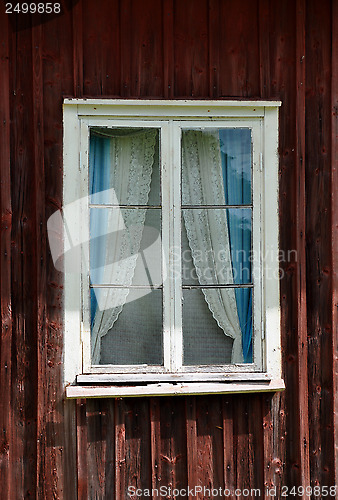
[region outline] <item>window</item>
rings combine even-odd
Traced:
[[[62,261],[65,274],[65,384],[78,384],[67,388],[68,395],[81,394],[91,385],[92,395],[102,394],[99,383],[107,384],[106,395],[194,392],[230,392],[237,389],[268,390],[283,388],[280,379],[280,337],[278,255],[278,102],[216,101],[182,101],[82,100],[72,99],[64,101],[64,202],[62,214],[54,214],[49,221],[49,233],[54,262]],[[63,247],[53,244],[53,235],[63,232]]]

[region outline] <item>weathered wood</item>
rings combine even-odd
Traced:
[[[89,472],[87,477],[88,487],[88,498],[93,499],[104,499],[106,494],[106,480],[107,448],[107,423],[108,418],[107,411],[107,405],[105,400],[88,400],[86,403],[87,450],[87,469]]]
[[[307,321],[308,325],[308,362],[311,367],[309,374],[310,453],[311,485],[321,484],[330,486],[334,484],[333,401],[333,374],[332,357],[332,267],[332,253],[331,246],[327,244],[328,236],[331,232],[331,202],[329,193],[331,188],[331,147],[332,119],[330,110],[331,106],[331,33],[327,27],[331,25],[331,1],[325,0],[319,5],[315,2],[306,3],[307,17],[307,25],[311,25],[311,30],[307,30],[306,49],[306,85],[307,89],[306,98],[306,198],[307,286],[306,290],[308,307]]]
[[[144,0],[140,2],[137,0],[133,0],[131,14],[131,41],[129,42],[131,46],[131,74],[133,75],[131,81],[131,95],[139,97],[161,97],[163,94],[163,59],[162,61],[163,48],[162,7],[161,2],[154,0]]]
[[[120,74],[121,80],[120,95],[127,98],[131,96],[131,60],[132,56],[131,51],[131,0],[121,0],[120,5],[120,51],[121,70]]]
[[[209,98],[217,98],[219,95],[219,86],[220,64],[220,48],[219,44],[221,24],[220,15],[220,0],[209,0],[208,7],[209,10],[208,15],[209,24],[208,28],[209,52]]]
[[[0,473],[4,498],[11,498],[13,485],[11,474],[13,465],[12,460],[12,425],[13,419],[11,403],[12,345],[12,318],[11,295],[11,233],[12,215],[10,181],[10,91],[9,45],[8,40],[9,32],[8,19],[2,14],[0,20],[0,31],[2,35],[2,42],[0,46],[0,72],[1,76],[0,83],[0,155],[1,177],[0,192],[1,226],[0,254],[1,324],[0,357],[0,390],[1,394],[0,403]]]
[[[257,3],[250,0],[245,0],[240,2],[221,2],[220,20],[221,26],[219,42],[220,60],[220,96],[225,97],[235,96],[242,97],[255,97],[259,96],[260,89],[259,54],[258,20],[257,18],[258,8]]]
[[[74,5],[72,12],[73,52],[73,76],[74,86],[73,95],[76,97],[83,97],[83,29],[82,6],[82,2],[80,1]]]
[[[12,128],[11,145],[11,192],[13,212],[12,227],[12,275],[13,349],[12,381],[13,439],[11,458],[13,466],[12,487],[12,498],[21,498],[36,494],[36,440],[37,374],[36,289],[35,242],[34,238],[35,226],[34,195],[34,164],[32,118],[33,109],[32,96],[32,50],[30,29],[11,33],[11,49],[10,58],[12,99],[11,104],[11,117],[16,126]]]
[[[173,31],[174,21],[174,0],[163,0],[163,81],[164,89],[163,96],[167,99],[172,99],[174,96],[174,37]]]
[[[234,434],[233,411],[234,399],[229,397],[223,397],[222,402],[223,430],[223,443],[224,465],[224,488],[232,492],[235,490],[235,479],[236,475],[234,455],[235,450],[234,445]],[[234,494],[228,497],[232,500],[235,498]]]
[[[186,398],[185,403],[186,410],[185,412],[187,444],[187,484],[192,488],[198,485],[197,460],[196,462],[197,439],[196,409],[196,398],[197,397],[194,396]]]
[[[298,439],[300,466],[296,484],[305,487],[310,483],[309,456],[309,435],[308,402],[307,327],[306,274],[305,233],[306,229],[305,180],[305,105],[305,66],[306,62],[305,41],[306,4],[305,0],[297,0],[296,5],[296,159],[295,170],[296,204],[297,208],[296,217],[296,234],[297,268],[296,278],[298,323],[297,327],[298,337],[297,355],[298,375],[298,423]]]
[[[207,2],[204,0],[187,0],[183,2],[179,0],[175,0],[174,5],[175,12],[174,33],[175,81],[175,97],[194,97],[196,98],[208,96],[209,92],[208,31],[208,19]]]
[[[98,16],[98,5],[90,0],[82,1],[83,31],[83,69],[84,95],[93,96],[116,96],[120,95],[120,35],[119,12],[118,3],[107,0],[100,0],[99,7],[100,11]]]
[[[338,2],[332,2],[332,47],[331,62],[332,66],[331,87],[331,99],[332,129],[331,160],[332,166],[331,175],[332,197],[332,300],[332,331],[333,353],[333,377],[334,417],[334,432],[333,434],[335,446],[335,484],[338,484],[338,386],[338,270],[338,191]]]
[[[63,345],[63,273],[56,269],[48,246],[46,254],[46,303],[47,307],[46,328],[44,339],[45,361],[43,387],[45,401],[44,414],[45,423],[44,434],[48,446],[44,449],[45,461],[46,482],[53,495],[72,500],[77,496],[75,404],[64,400],[62,383],[63,363],[62,349]],[[61,17],[54,19],[43,25],[42,53],[43,57],[44,166],[45,210],[45,221],[62,206],[62,141],[63,137],[62,124],[62,100],[64,95],[72,95],[74,87],[72,30],[72,11],[66,11]]]
[[[183,398],[178,399],[174,398],[152,398],[150,401],[151,425],[151,439],[152,487],[159,490],[161,486],[181,489],[187,487],[187,471],[186,467],[187,459],[185,422],[182,416],[185,412],[185,402]],[[159,494],[154,498],[161,498]]]
[[[86,416],[86,400],[78,400],[76,407],[76,413],[77,435],[77,498],[80,500],[86,500],[88,497],[88,478],[87,455],[87,450],[88,434]]]

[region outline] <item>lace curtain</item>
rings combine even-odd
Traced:
[[[200,285],[233,284],[233,278],[227,217],[225,209],[195,209],[183,209],[183,215],[194,264]],[[225,197],[223,185],[222,168],[218,133],[197,131],[192,130],[182,133],[182,205],[225,205]],[[237,309],[235,290],[231,288],[202,288],[205,299],[212,314],[218,325],[226,335],[233,338],[232,363],[243,363],[242,338]]]
[[[157,130],[141,130],[107,134],[108,138],[101,134],[94,134],[91,139],[90,158],[90,182],[91,204],[147,205],[151,180]],[[115,208],[91,208],[90,232],[91,242],[90,255],[91,283],[96,285],[109,284],[128,286],[132,283],[145,221],[146,209],[123,209]],[[117,319],[126,301],[129,292],[128,288],[96,288],[92,289],[91,301],[92,315],[92,363],[97,365],[100,361],[101,337],[106,335]]]

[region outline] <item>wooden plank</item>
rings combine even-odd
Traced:
[[[334,409],[333,380],[332,323],[332,248],[328,236],[332,231],[330,191],[331,187],[331,160],[330,156],[332,140],[331,89],[331,39],[332,13],[331,9],[332,3],[326,0],[319,5],[315,2],[306,3],[306,24],[312,27],[307,33],[306,46],[306,140],[306,202],[307,206],[306,219],[307,292],[308,313],[307,317],[308,325],[308,362],[311,367],[309,374],[309,420],[311,485],[335,485],[334,458],[335,454],[333,441],[334,429],[333,415]]]
[[[233,414],[234,422],[234,445],[236,449],[236,487],[242,490],[246,489],[258,489],[263,492],[263,428],[261,404],[261,395],[255,395],[247,396],[239,395],[234,400],[234,410]]]
[[[308,391],[307,340],[307,314],[306,291],[306,253],[305,249],[306,219],[305,178],[305,80],[305,38],[306,4],[305,0],[297,0],[296,5],[296,163],[295,167],[296,195],[296,203],[297,209],[296,226],[297,273],[296,277],[298,322],[297,328],[298,336],[297,356],[298,380],[298,425],[299,469],[294,468],[296,475],[294,484],[305,487],[310,484],[309,451]]]
[[[173,31],[174,27],[174,0],[163,0],[163,76],[163,96],[167,99],[172,99],[174,95],[174,35]]]
[[[116,96],[120,95],[120,81],[121,77],[120,72],[121,63],[120,58],[120,36],[119,13],[119,4],[118,0],[100,0],[99,9],[98,14],[98,4],[89,0],[82,2],[83,6],[82,10],[83,22],[83,69],[84,95],[92,96]]]
[[[206,97],[209,93],[209,81],[208,40],[208,6],[206,0],[187,0],[183,2],[179,0],[175,0],[174,5],[175,16],[174,29],[175,89],[175,97]]]
[[[11,469],[13,465],[11,461],[12,450],[11,435],[12,431],[11,388],[12,361],[11,357],[12,347],[12,318],[11,295],[11,232],[12,216],[10,180],[10,103],[9,72],[9,34],[8,17],[1,12],[0,17],[0,31],[2,35],[2,44],[0,44],[0,72],[2,76],[0,80],[0,153],[1,176],[0,193],[1,217],[0,264],[1,314],[0,366],[0,427],[1,431],[0,444],[0,474],[4,498],[13,498],[12,492]]]
[[[332,293],[332,330],[333,352],[333,378],[334,412],[334,433],[335,453],[335,484],[338,485],[338,385],[338,271],[338,205],[338,2],[332,2],[332,52],[331,57],[332,65],[331,88],[332,135],[331,154],[332,169],[331,174],[332,198]]]
[[[187,472],[188,484],[190,488],[195,488],[198,484],[198,475],[196,459],[197,441],[197,434],[196,411],[196,397],[195,396],[185,398],[185,405],[186,409],[185,414],[186,421],[187,451]]]
[[[87,455],[87,447],[88,439],[87,432],[86,409],[86,400],[78,400],[76,407],[77,438],[77,498],[80,500],[88,500],[88,478]]]
[[[105,498],[106,490],[106,482],[107,446],[111,445],[107,441],[107,412],[108,408],[105,400],[100,399],[98,400],[87,400],[86,405],[87,447],[87,466],[88,498]]]
[[[44,450],[45,460],[53,495],[70,499],[77,498],[77,487],[75,407],[74,402],[64,401],[62,384],[63,370],[63,273],[55,269],[49,249],[46,255],[46,301],[47,307],[45,343],[47,358],[44,383],[46,426],[44,431],[48,445]],[[43,25],[43,84],[44,136],[45,194],[45,221],[62,206],[62,160],[63,142],[62,119],[62,100],[64,95],[73,95],[74,87],[72,30],[73,28],[72,11],[66,10],[63,15]]]
[[[250,0],[243,0],[240,2],[221,2],[220,21],[221,27],[219,43],[220,59],[220,73],[219,78],[220,96],[225,97],[229,97],[233,96],[242,97],[259,96],[260,90],[259,53],[258,19],[258,10],[257,3]]]
[[[82,2],[78,1],[74,6],[72,10],[73,36],[73,72],[74,86],[73,95],[76,97],[83,97],[83,30],[82,7]]]
[[[11,104],[12,108],[11,119],[15,125],[11,139],[11,178],[13,215],[12,224],[12,295],[13,333],[13,369],[12,373],[13,443],[12,451],[13,475],[11,479],[12,498],[23,498],[28,495],[36,496],[36,469],[37,451],[36,447],[37,373],[36,294],[36,272],[34,251],[35,247],[34,170],[32,117],[33,112],[32,93],[32,50],[30,29],[11,33],[11,49],[10,60],[12,99]]]
[[[209,55],[209,98],[219,98],[219,81],[220,59],[220,47],[219,43],[220,37],[220,0],[209,0],[208,7],[209,10],[208,15],[209,27],[208,25]]]
[[[167,398],[152,398],[150,401],[151,423],[151,436],[152,488],[160,490],[161,486],[181,489],[186,487],[188,482],[187,477],[187,462],[185,412],[185,402],[183,398],[178,399],[169,397]],[[154,497],[160,499],[160,495]]]
[[[223,432],[224,476],[224,488],[232,493],[235,489],[235,481],[236,473],[234,457],[234,434],[233,411],[233,404],[234,400],[233,397],[222,397]],[[235,498],[234,494],[228,495],[229,499],[234,500]]]
[[[131,0],[120,0],[120,45],[121,77],[121,82],[120,95],[125,98],[130,97],[131,95],[131,60],[132,56],[131,51],[131,33],[132,29],[131,16]]]
[[[33,86],[32,90],[33,110],[33,123],[34,181],[34,193],[35,197],[34,204],[35,215],[34,228],[35,245],[33,270],[37,273],[33,278],[36,282],[36,306],[35,315],[37,343],[34,347],[37,352],[37,371],[38,375],[37,392],[37,445],[37,494],[43,497],[52,497],[53,491],[50,470],[51,464],[48,459],[50,455],[45,453],[47,446],[45,429],[47,424],[46,418],[47,394],[44,388],[46,383],[47,353],[46,330],[46,247],[47,239],[45,213],[45,183],[44,160],[44,141],[43,126],[44,122],[43,107],[42,42],[42,26],[38,25],[32,28],[32,60]]]
[[[217,490],[224,489],[223,434],[223,420],[221,400],[221,396],[205,396],[196,399],[196,416],[197,438],[197,447],[194,451],[195,459],[195,465],[197,472],[197,484],[210,490],[210,493],[206,492],[201,493],[197,498],[203,499],[207,496],[214,496],[212,490]]]
[[[269,0],[259,0],[258,6],[259,10],[258,12],[259,32],[259,55],[260,77],[260,98],[266,98],[270,96],[270,58],[269,47],[270,43],[269,14]]]
[[[131,62],[131,95],[139,97],[161,97],[163,94],[163,60],[162,19],[163,19],[161,2],[154,0],[144,0],[140,2],[137,0],[132,0],[131,23],[132,27],[131,36],[131,51],[132,55]]]
[[[177,396],[191,394],[198,394],[202,395],[215,394],[248,393],[267,392],[274,392],[284,390],[285,386],[283,380],[273,380],[268,382],[220,383],[202,383],[150,384],[135,386],[76,386],[71,385],[66,387],[66,396],[69,398],[88,398],[111,397],[132,397],[136,396],[141,397],[150,396],[173,395]]]
[[[115,403],[115,412],[114,416],[115,426],[115,492],[115,498],[123,498],[125,495],[125,485],[129,478],[126,478],[126,440],[125,417],[125,405],[124,400],[117,400]]]

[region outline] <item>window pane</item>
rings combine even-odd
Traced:
[[[202,289],[183,289],[183,333],[184,365],[190,365],[201,364],[205,365],[237,363],[252,363],[252,288],[207,288]]]
[[[119,288],[113,289],[93,288],[91,292],[92,349],[95,353],[95,346],[99,346],[93,364],[134,365],[140,364],[163,365],[162,318],[162,289],[154,290],[150,288],[134,289],[125,289]]]
[[[195,208],[193,209],[182,209],[182,279],[183,285],[191,285],[248,284],[252,284],[252,273],[251,269],[252,251],[251,235],[252,231],[252,208],[220,209],[209,209]]]
[[[90,208],[90,278],[92,284],[135,285],[159,286],[162,282],[161,259],[161,209],[150,209]]]
[[[251,156],[251,130],[247,128],[237,129],[204,129],[183,131],[182,136],[182,205],[251,205]]]
[[[96,129],[91,129],[89,164],[89,183],[90,203],[95,204],[132,205],[160,205],[159,134],[157,129],[132,129],[128,128],[108,129]]]
[[[227,364],[231,363],[231,357],[233,340],[225,335],[223,331],[218,325],[209,309],[202,290],[200,289],[193,289],[191,290],[183,290],[183,341],[184,365],[198,365]]]

